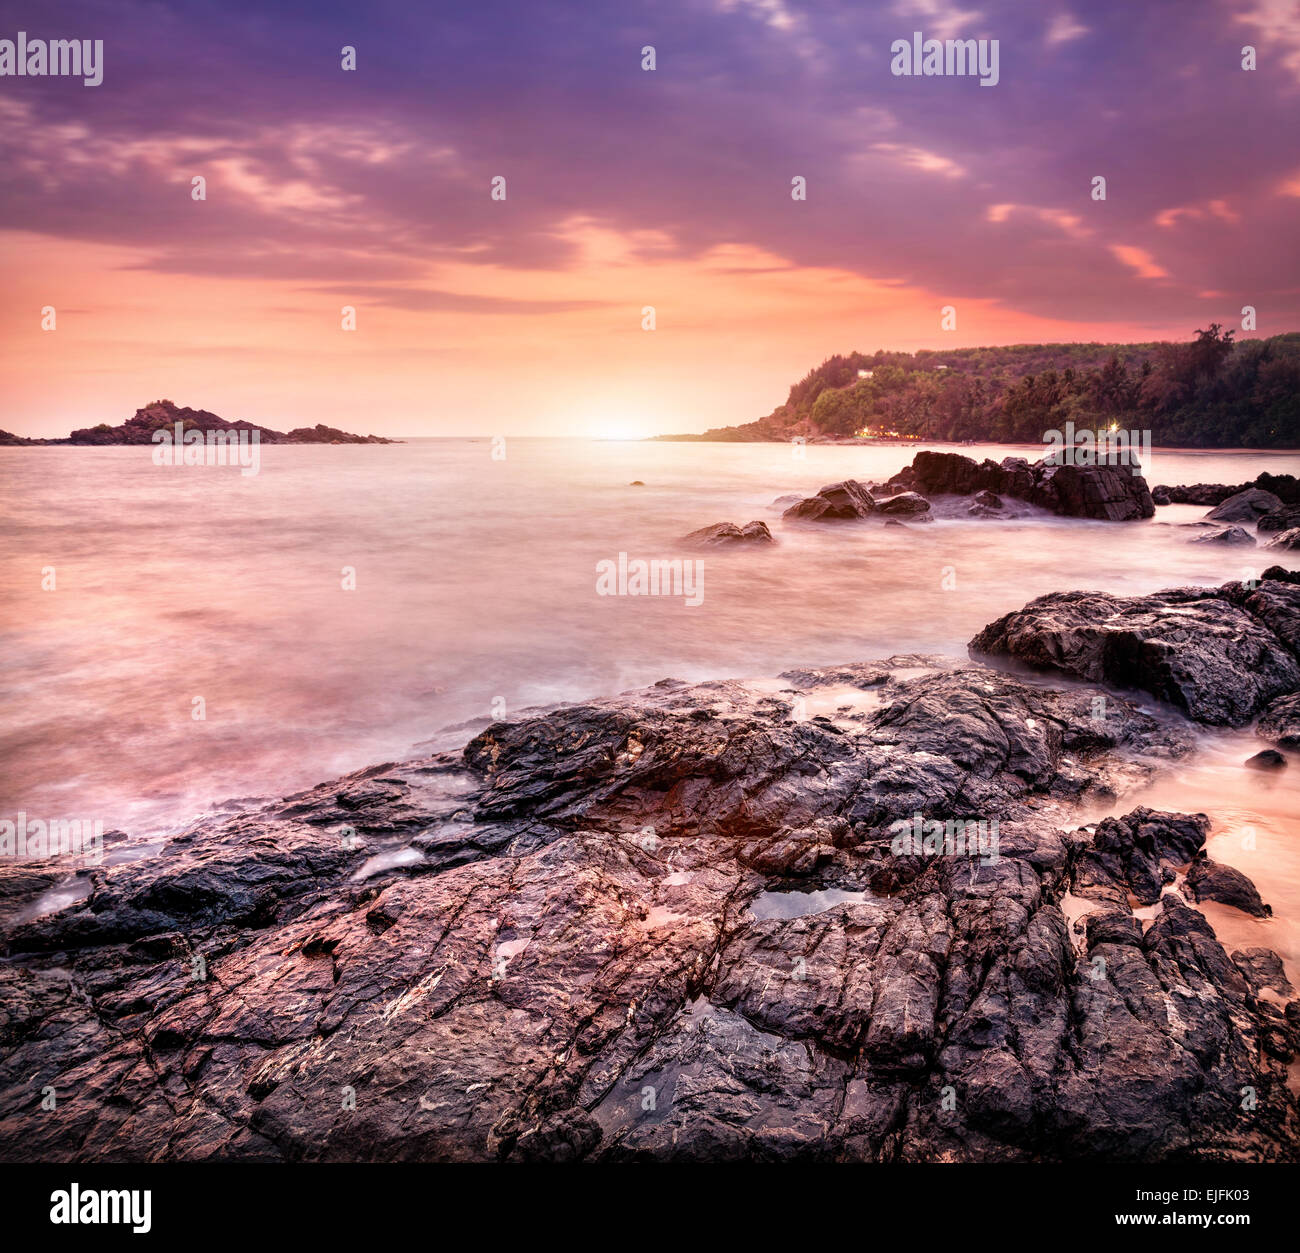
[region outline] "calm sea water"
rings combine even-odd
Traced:
[[[1189,543],[1189,532],[1164,524],[1201,518],[1202,508],[1167,507],[1152,522],[1120,525],[1039,517],[1012,522],[942,520],[922,528],[781,529],[773,498],[849,476],[882,481],[909,461],[915,448],[778,446],[512,439],[498,460],[488,440],[433,440],[374,447],[263,447],[256,477],[225,467],[154,467],[147,448],[0,449],[4,675],[0,814],[90,817],[137,832],[175,823],[230,797],[276,796],[374,762],[401,757],[448,726],[550,701],[611,694],[660,679],[771,676],[786,668],[925,650],[964,656],[967,640],[989,621],[1046,590],[1092,587],[1133,594],[1181,583],[1217,584],[1267,565],[1263,552]],[[704,602],[596,595],[596,564],[603,559],[692,557],[677,540],[700,525],[765,519],[783,541],[776,549],[704,556]],[[1226,769],[1195,801],[1288,827],[1299,847],[1297,786]],[[1296,455],[1157,452],[1150,483],[1241,482],[1261,471],[1300,473]],[[963,448],[969,456],[1040,455],[1042,449]],[[41,589],[44,568],[54,567],[55,591]],[[355,590],[344,590],[345,566],[355,570]],[[1300,900],[1300,865],[1289,869]]]

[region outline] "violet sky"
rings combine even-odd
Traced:
[[[0,77],[0,427],[24,434],[63,434],[72,425],[121,419],[157,396],[283,427],[314,420],[394,434],[590,433],[635,435],[749,420],[781,402],[788,384],[831,352],[1049,340],[1183,338],[1212,320],[1238,327],[1243,304],[1258,308],[1258,334],[1300,329],[1300,6],[1286,0],[805,3],[794,0],[528,0],[447,4],[13,3],[0,3],[0,37],[103,39],[104,82]],[[998,39],[1001,81],[890,75],[890,43],[913,35]],[[940,306],[957,308],[957,330],[940,331]],[[341,306],[357,308],[357,331],[340,330]],[[807,178],[807,201],[790,199],[792,176]],[[1106,202],[1090,199],[1093,175],[1107,178]],[[641,330],[642,306],[655,306],[658,330]],[[357,48],[357,70],[339,68],[344,45]],[[488,196],[495,175],[508,180],[504,203]],[[190,199],[194,175],[207,179],[207,201]],[[657,69],[641,70],[642,46],[654,45]],[[57,309],[57,330],[41,330],[43,307]],[[1246,44],[1257,48],[1258,69],[1241,69]]]

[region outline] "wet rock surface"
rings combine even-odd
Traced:
[[[1074,685],[1062,689],[980,667],[910,656],[782,675],[775,685],[663,682],[643,691],[492,724],[458,753],[375,767],[272,804],[195,823],[152,857],[93,870],[87,899],[53,914],[32,909],[44,881],[28,877],[5,901],[0,979],[0,1156],[7,1160],[1069,1160],[1295,1159],[1298,1112],[1284,1080],[1297,1043],[1279,962],[1266,949],[1228,956],[1203,916],[1163,887],[1204,845],[1205,817],[1139,809],[1090,829],[1069,827],[1077,801],[1112,800],[1192,749],[1191,734],[1114,694]],[[834,891],[793,916],[757,916],[760,896]],[[998,823],[975,857],[952,845],[964,824]],[[1088,901],[1086,927],[1068,925],[1066,903]],[[1154,922],[1133,916],[1129,899],[1155,899]],[[40,1109],[45,1086],[59,1094],[55,1111]],[[805,716],[819,701],[837,714]]]
[[[1248,877],[1234,868],[1217,863],[1205,857],[1200,857],[1192,863],[1185,882],[1194,901],[1210,900],[1235,907],[1258,918],[1272,915],[1272,909],[1261,900],[1258,890]]]
[[[971,641],[972,656],[1005,656],[1032,667],[1060,671],[1088,681],[1145,691],[1182,709],[1195,720],[1216,725],[1243,726],[1279,696],[1300,689],[1300,586],[1266,578],[1254,589],[1235,583],[1217,589],[1174,588],[1143,597],[1124,598],[1097,592],[1053,592],[990,624]]]

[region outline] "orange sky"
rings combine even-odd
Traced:
[[[320,421],[350,430],[390,434],[582,434],[629,437],[749,421],[781,403],[790,384],[831,352],[1064,340],[1186,338],[1183,325],[1052,321],[975,301],[869,280],[847,271],[790,265],[751,246],[719,246],[698,259],[638,260],[653,240],[625,237],[580,221],[564,226],[582,260],[562,271],[443,265],[429,275],[430,288],[517,301],[592,303],[569,311],[448,312],[395,309],[357,299],[357,330],[341,330],[342,295],[319,293],[297,282],[153,273],[127,249],[10,233],[0,236],[0,258],[22,262],[0,308],[0,370],[7,379],[6,423],[17,434],[60,436],[79,425],[122,421],[150,400],[161,398],[282,429]],[[940,332],[940,308],[949,302],[957,308],[957,330]],[[56,330],[41,330],[41,309],[56,308]],[[656,330],[640,329],[645,304],[656,309]]]

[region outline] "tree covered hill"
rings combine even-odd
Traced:
[[[1217,323],[1188,341],[1129,344],[1076,343],[849,354],[830,357],[792,386],[785,403],[757,422],[669,439],[730,440],[782,440],[797,436],[894,435],[953,441],[1040,442],[1046,430],[1063,430],[1071,420],[1079,430],[1117,423],[1121,428],[1150,430],[1157,445],[1200,447],[1300,447],[1300,332],[1238,342]]]

